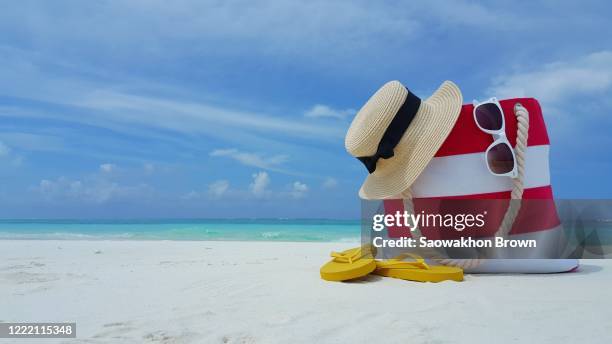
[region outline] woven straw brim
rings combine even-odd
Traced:
[[[460,113],[463,99],[461,92],[455,84],[449,81],[445,81],[432,96],[423,101],[413,121],[394,150],[394,156],[389,159],[380,159],[374,172],[367,177],[359,192],[360,197],[366,199],[384,199],[394,197],[410,187],[423,171],[439,149],[449,134],[455,124]]]

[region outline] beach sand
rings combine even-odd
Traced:
[[[373,276],[352,283],[333,283],[320,280],[318,269],[326,260],[330,251],[349,248],[351,244],[327,243],[125,241],[0,241],[0,322],[76,322],[78,339],[13,340],[17,343],[55,343],[396,343],[609,343],[612,335],[612,262],[601,260],[583,261],[579,272],[547,275],[466,275],[465,282],[418,283]],[[0,338],[0,343],[11,342]]]

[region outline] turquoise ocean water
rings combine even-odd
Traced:
[[[4,220],[0,219],[0,239],[29,239],[90,240],[205,240],[228,241],[290,241],[313,242],[360,242],[361,225],[359,220],[303,219],[205,219],[183,220]],[[584,241],[590,244],[598,243],[612,245],[612,221],[586,223],[581,230],[567,226],[566,231],[574,241]]]
[[[248,241],[300,241],[323,242],[339,242],[360,241],[360,222],[348,220],[276,219],[244,219],[210,220],[205,220],[0,220],[0,239],[51,239],[74,240],[225,240]]]

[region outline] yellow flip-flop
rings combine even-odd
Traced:
[[[376,263],[374,259],[373,246],[364,246],[351,249],[341,252],[332,252],[330,256],[334,258],[322,266],[320,270],[320,275],[322,279],[329,281],[344,281],[366,276],[376,269]]]
[[[463,281],[463,270],[457,267],[428,265],[423,258],[412,254],[403,254],[399,256],[385,261],[376,261],[376,268],[374,273],[378,275],[406,280],[424,282],[439,282],[447,280],[459,281]],[[413,261],[404,261],[405,258],[413,258]]]

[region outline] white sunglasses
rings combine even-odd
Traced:
[[[493,136],[494,141],[487,149],[485,153],[485,159],[487,167],[491,174],[498,176],[507,176],[513,178],[517,178],[517,167],[515,153],[507,138],[505,131],[505,121],[503,111],[497,99],[493,98],[480,103],[473,101],[474,106],[473,115],[476,123],[480,130]]]

